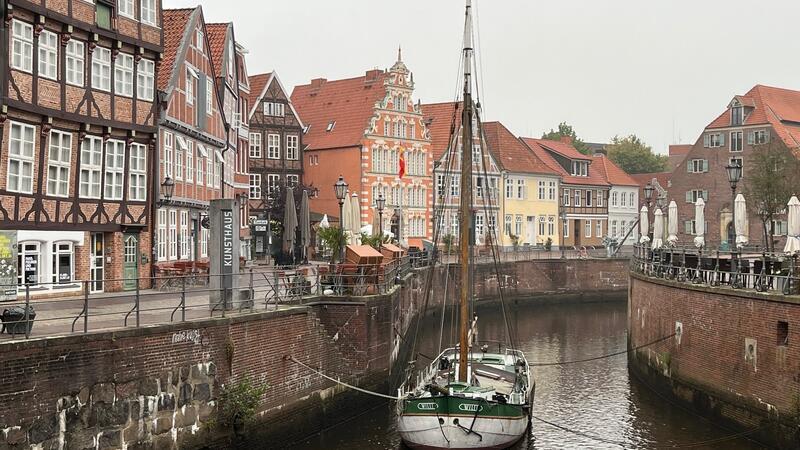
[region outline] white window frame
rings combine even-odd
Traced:
[[[134,62],[134,58],[131,54],[119,53],[116,58],[114,64],[114,69],[115,85],[114,94],[127,97],[133,97],[133,84]]]
[[[147,148],[144,144],[136,143],[131,143],[129,150],[129,189],[128,198],[132,201],[147,201]]]
[[[193,72],[194,71],[187,67],[186,69],[184,90],[185,96],[185,100],[187,105],[194,105],[194,96],[195,98],[194,89],[195,77]]]
[[[194,164],[194,141],[188,141],[186,153],[185,180],[187,182],[193,183],[194,179],[194,173],[195,169]]]
[[[154,99],[154,75],[155,65],[154,61],[141,58],[137,65],[137,98],[142,100],[151,101]]]
[[[202,158],[207,158],[208,156],[207,150],[201,145],[203,144],[198,144],[197,152],[196,169],[196,177],[195,181],[198,186],[202,186],[204,183],[204,177],[205,163]]]
[[[156,0],[140,0],[140,14],[141,22],[153,26],[157,26],[157,19]]]
[[[249,176],[249,199],[254,200],[261,199],[262,191],[261,178],[261,174],[255,174],[251,173]]]
[[[111,91],[111,50],[103,47],[96,47],[92,53],[92,76],[91,85],[93,89],[109,92]]]
[[[598,237],[598,238],[603,236],[602,223],[604,221],[600,220],[597,220],[596,223],[596,237]]]
[[[95,136],[85,136],[81,143],[80,172],[79,197],[84,198],[97,199],[101,198],[102,192],[102,172],[103,150],[103,142],[102,138]]]
[[[36,153],[35,149],[36,141],[36,127],[31,125],[21,123],[11,122],[11,128],[9,132],[8,164],[7,169],[7,177],[6,190],[13,192],[26,193],[31,194],[33,190],[34,158]],[[14,129],[18,130],[18,137],[14,136]],[[16,166],[17,170],[12,172],[12,166]],[[12,175],[15,182],[12,188]],[[26,138],[26,134],[29,134],[30,139]]]
[[[58,57],[59,39],[58,34],[44,29],[40,34],[38,40],[38,77],[54,80],[58,80],[58,74],[59,62]]]
[[[176,136],[177,144],[174,149],[175,153],[175,164],[174,168],[175,172],[175,180],[183,181],[184,171],[184,147],[188,148],[188,144],[186,144],[186,141]]]
[[[32,73],[33,69],[33,26],[30,24],[14,19],[12,22],[12,57],[10,62],[11,68],[29,73]]]
[[[201,231],[200,252],[200,256],[204,258],[208,257],[208,248],[209,230],[202,228]]]
[[[209,117],[213,115],[213,101],[214,97],[213,94],[213,85],[211,77],[207,77],[206,80],[206,87],[205,85],[206,93],[206,113]]]
[[[292,187],[297,187],[299,184],[299,175],[293,174],[287,174],[286,177],[287,186]]]
[[[68,197],[71,165],[72,141],[72,134],[56,130],[51,130],[49,138],[48,153],[47,195],[59,197]]]
[[[249,158],[262,158],[262,135],[259,131],[259,133],[249,133]]]
[[[169,212],[168,233],[168,260],[177,260],[178,256],[178,230],[177,225],[178,215],[176,210],[170,208]]]
[[[281,159],[281,154],[280,146],[281,140],[279,134],[268,134],[267,145],[268,149],[267,154],[267,159]]]
[[[299,160],[299,136],[295,135],[286,135],[286,160]]]
[[[174,174],[173,169],[174,160],[173,157],[174,141],[174,137],[172,133],[164,130],[163,141],[163,153],[162,157],[163,165],[164,177],[168,177],[173,178]]]
[[[212,151],[209,151],[208,157],[206,159],[206,187],[214,187],[214,178],[215,174],[214,160],[215,156]]]
[[[204,35],[201,29],[199,29],[199,28],[195,30],[195,47],[201,52],[203,52],[204,48]]]
[[[588,219],[584,220],[584,237],[587,238],[591,238],[592,236],[592,221]]]
[[[66,83],[74,86],[83,87],[85,83],[85,44],[81,41],[72,39],[67,43],[65,52],[66,58]]]
[[[167,261],[167,256],[168,239],[167,234],[167,209],[159,209],[157,215],[158,215],[157,226],[157,261]]]
[[[123,196],[124,175],[125,167],[125,142],[123,141],[110,139],[105,142],[105,162],[104,185],[104,199],[118,201],[122,200]]]
[[[744,145],[744,131],[731,131],[729,137],[730,141],[729,144],[729,148],[730,152],[742,152]]]
[[[189,258],[190,254],[189,236],[188,227],[188,211],[185,210],[181,210],[179,215],[180,219],[180,259],[185,260]]]
[[[132,19],[134,19],[135,9],[133,0],[117,0],[117,11],[119,15]]]
[[[267,174],[267,195],[270,196],[273,194],[274,190],[280,186],[280,175],[276,174]]]

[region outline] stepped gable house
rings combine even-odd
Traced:
[[[678,205],[680,225],[679,230],[680,243],[690,244],[694,235],[694,203],[701,195],[706,203],[705,213],[709,226],[706,230],[706,242],[710,246],[724,242],[733,243],[736,238],[732,221],[732,197],[725,167],[735,161],[743,164],[743,176],[737,192],[744,192],[753,155],[762,147],[773,145],[782,145],[795,150],[800,149],[800,91],[757,85],[745,94],[734,96],[724,111],[708,125],[670,177],[668,190],[670,196]],[[754,205],[748,201],[750,243],[764,245],[763,225],[755,215]],[[788,230],[785,215],[774,223],[776,237],[781,248]]]
[[[174,266],[177,262],[188,263],[207,260],[209,231],[200,225],[208,209],[210,200],[223,198],[223,177],[224,157],[222,152],[227,148],[227,133],[223,113],[223,105],[215,85],[216,78],[210,54],[209,42],[201,7],[188,9],[164,10],[165,51],[164,56],[164,70],[158,75],[158,88],[163,104],[160,125],[159,167],[157,185],[168,178],[175,183],[174,194],[170,200],[158,197],[154,256],[159,267]]]
[[[160,0],[119,1],[114,3],[78,1],[10,0],[3,2],[4,17],[0,33],[5,50],[0,71],[0,87],[3,99],[0,109],[0,229],[12,232],[9,236],[17,241],[17,284],[28,285],[36,296],[81,290],[80,280],[95,280],[87,287],[93,292],[136,289],[138,277],[150,275],[150,226],[153,174],[158,116],[154,81],[158,71],[159,55],[163,50]]]
[[[399,236],[402,244],[421,247],[423,239],[431,239],[433,159],[431,155],[431,143],[424,121],[421,106],[413,102],[414,79],[398,54],[398,61],[387,71],[371,70],[361,77],[332,81],[316,79],[309,84],[295,87],[291,98],[306,127],[305,180],[319,189],[319,195],[312,200],[312,210],[335,217],[339,217],[339,209],[333,186],[339,175],[343,175],[352,193],[359,195],[361,209],[361,225],[377,224],[374,200],[381,193],[386,199],[386,208],[383,215],[384,227]],[[399,178],[400,159],[405,160],[405,176]]]
[[[286,90],[275,72],[251,75],[249,103],[250,107],[245,119],[249,124],[249,183],[249,199],[250,215],[254,218],[267,219],[268,199],[282,185],[295,186],[303,182],[304,154],[304,125],[293,105]],[[268,237],[262,232],[255,235],[255,255],[264,255],[270,251],[267,247]]]
[[[249,142],[248,110],[250,103],[250,87],[245,58],[247,51],[235,38],[233,23],[217,23],[205,25],[210,45],[213,67],[215,72],[217,93],[223,104],[223,117],[227,124],[227,148],[222,152],[225,159],[223,171],[223,194],[225,198],[240,198],[240,255],[248,260],[251,255],[251,232],[249,222],[249,206],[247,200],[249,189],[249,156],[248,152]]]
[[[607,203],[610,187],[603,174],[598,168],[593,158],[576,151],[569,138],[564,138],[560,141],[526,138],[521,139],[547,166],[561,174],[561,183],[560,202],[564,219],[562,223],[562,245],[576,247],[601,245],[607,233],[608,209]]]

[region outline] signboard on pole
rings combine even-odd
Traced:
[[[16,300],[17,296],[17,231],[0,231],[0,302]]]
[[[221,211],[222,261],[221,269],[222,281],[222,287],[226,289],[232,288],[232,276],[234,264],[234,214],[232,210],[228,209],[222,209]]]

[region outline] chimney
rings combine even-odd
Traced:
[[[383,72],[382,70],[378,69],[374,69],[367,71],[365,74],[365,82],[368,83],[376,81],[380,76]]]
[[[594,148],[593,155],[596,156],[607,156],[607,150],[604,148],[596,148],[595,150]]]
[[[569,136],[561,136],[560,141],[568,145],[572,145],[572,138]]]
[[[311,87],[317,89],[321,88],[327,81],[325,78],[317,78],[311,80]]]

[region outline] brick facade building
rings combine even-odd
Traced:
[[[209,201],[223,196],[223,170],[225,159],[223,152],[227,147],[227,126],[223,118],[223,104],[218,94],[206,27],[201,7],[188,9],[164,10],[164,33],[165,39],[164,70],[158,75],[158,89],[163,103],[160,124],[159,157],[160,165],[154,188],[168,178],[174,181],[175,189],[171,200],[158,197],[154,243],[154,256],[157,267],[165,267],[180,261],[187,262],[208,260],[208,230],[200,225],[208,209]]]
[[[421,105],[413,103],[414,78],[399,56],[398,61],[387,71],[371,70],[361,77],[332,81],[316,79],[309,84],[295,87],[291,99],[306,126],[305,181],[319,189],[319,195],[311,201],[312,211],[339,217],[339,207],[332,188],[339,176],[343,174],[351,192],[358,195],[361,207],[361,225],[377,223],[374,199],[381,194],[386,198],[386,209],[383,214],[384,226],[400,237],[401,244],[421,247],[423,239],[432,239],[433,161],[431,154],[431,140],[425,125]],[[401,158],[405,160],[406,173],[403,178],[398,177]]]
[[[152,188],[151,171],[156,161],[154,150],[157,132],[157,113],[154,83],[158,70],[158,58],[163,49],[159,0],[126,1],[114,4],[68,0],[58,2],[9,0],[2,3],[3,21],[0,25],[0,37],[6,57],[1,60],[0,75],[0,229],[16,232],[19,285],[27,285],[38,295],[81,291],[80,280],[97,280],[88,286],[91,291],[135,290],[139,277],[149,275],[149,260]]]
[[[800,149],[800,92],[784,89],[757,85],[744,95],[735,96],[720,115],[708,125],[669,178],[666,188],[670,198],[678,203],[679,225],[679,241],[684,244],[692,242],[694,234],[694,203],[701,195],[706,203],[705,214],[708,224],[706,231],[706,242],[709,247],[735,239],[732,221],[732,197],[725,167],[735,160],[743,164],[743,176],[738,190],[742,193],[747,184],[748,170],[755,152],[762,146],[777,144],[793,149]],[[748,206],[749,218],[749,239],[751,244],[764,245],[764,233],[762,224],[755,214],[754,206],[751,202]],[[782,247],[786,232],[786,216],[781,216],[775,224],[777,247]]]

